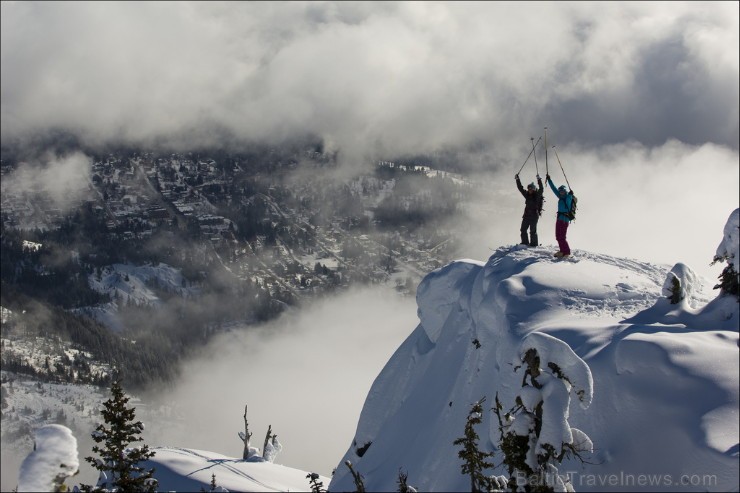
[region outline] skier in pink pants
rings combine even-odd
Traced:
[[[566,185],[562,185],[556,188],[548,173],[546,180],[550,187],[558,198],[558,208],[556,224],[556,237],[559,247],[559,251],[553,255],[556,257],[567,257],[572,253],[566,238],[567,234],[567,230],[571,220],[568,215],[573,199],[573,194],[567,190]]]

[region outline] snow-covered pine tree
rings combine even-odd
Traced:
[[[403,470],[399,468],[399,474],[397,482],[398,486],[398,493],[416,493],[417,490],[412,486],[409,485],[407,481],[408,477],[407,473],[403,472]]]
[[[20,468],[17,491],[52,491],[56,492],[69,491],[68,487],[65,483],[66,479],[75,475],[79,472],[79,463],[77,449],[77,442],[70,429],[65,426],[57,424],[51,424],[40,427],[36,432],[33,451],[23,461]]]
[[[209,487],[208,491],[205,488],[201,487],[200,492],[203,493],[209,492],[208,493],[219,491],[223,491],[223,488],[219,487],[216,482],[216,478],[215,473],[213,473]]]
[[[719,277],[720,282],[713,289],[720,289],[722,294],[729,294],[733,295],[740,301],[740,263],[740,258],[737,258],[740,247],[740,209],[735,209],[730,215],[724,228],[724,234],[721,242],[717,249],[713,260],[712,265],[718,262],[726,262],[726,265]]]
[[[98,425],[91,436],[98,445],[93,446],[92,451],[98,454],[101,458],[86,457],[86,461],[101,472],[97,486],[81,485],[83,491],[128,491],[157,492],[158,481],[153,478],[154,469],[146,470],[137,464],[156,455],[146,444],[140,447],[129,447],[130,443],[144,440],[141,436],[144,426],[141,421],[135,421],[135,407],[126,407],[129,399],[124,393],[119,381],[115,380],[111,386],[111,398],[103,403],[102,415],[105,423]]]
[[[720,289],[721,294],[727,294],[734,295],[740,302],[740,273],[737,272],[734,267],[731,256],[726,255],[724,256],[715,256],[712,265],[718,262],[726,262],[726,265],[718,277],[719,281],[712,289]]]
[[[593,445],[589,437],[583,432],[570,426],[568,422],[571,391],[575,393],[584,408],[589,406],[592,398],[593,382],[590,370],[585,362],[576,355],[566,343],[547,334],[532,332],[522,341],[519,354],[520,362],[526,366],[521,389],[515,399],[517,404],[502,417],[501,412],[503,408],[497,396],[494,410],[499,419],[499,428],[501,435],[500,448],[504,455],[503,463],[508,467],[509,479],[508,487],[512,491],[550,492],[557,491],[573,491],[572,485],[560,475],[557,466],[568,456],[581,457],[580,453],[593,451]]]
[[[714,289],[720,289],[722,293],[734,295],[740,300],[740,282],[738,282],[739,274],[734,269],[733,264],[728,263],[719,276],[720,282],[714,286]]]
[[[680,280],[676,276],[671,273],[665,283],[670,283],[670,286],[665,289],[669,292],[668,300],[669,299],[671,304],[678,304],[684,298],[681,294],[681,285]]]
[[[457,439],[452,443],[455,445],[462,445],[462,449],[458,453],[458,457],[464,461],[461,468],[463,474],[469,475],[471,483],[471,492],[486,492],[490,490],[492,486],[491,479],[483,473],[484,470],[494,467],[493,463],[486,460],[493,456],[493,452],[485,452],[480,450],[478,445],[479,437],[474,427],[482,422],[483,404],[485,397],[480,400],[473,404],[467,418],[463,437]]]
[[[311,487],[311,493],[325,493],[327,490],[323,486],[323,482],[318,478],[320,478],[319,474],[311,472],[307,474],[306,478],[309,479],[309,483]]]

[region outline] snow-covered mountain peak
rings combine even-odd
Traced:
[[[524,354],[534,348],[542,360],[567,377],[563,422],[545,420],[552,436],[572,437],[577,427],[593,439],[595,452],[589,464],[565,464],[567,476],[576,490],[601,490],[606,485],[593,482],[596,476],[629,472],[669,477],[658,489],[676,490],[682,475],[710,472],[720,488],[737,484],[737,420],[738,394],[737,335],[738,311],[735,297],[718,297],[712,302],[706,286],[686,265],[663,266],[576,250],[572,258],[557,261],[548,249],[516,246],[497,249],[486,262],[458,260],[425,276],[417,291],[419,325],[390,359],[373,384],[362,411],[353,443],[338,466],[330,490],[350,490],[354,481],[345,463],[348,459],[365,480],[365,487],[376,492],[394,490],[399,470],[407,471],[409,484],[427,491],[458,491],[469,488],[469,479],[462,475],[453,441],[461,436],[470,405],[486,396],[489,406],[480,427],[481,447],[494,452],[500,437],[497,420],[489,410],[496,394],[507,410],[522,391]],[[659,457],[675,447],[692,448],[692,463]],[[664,292],[668,279],[677,278],[683,298],[673,305]],[[686,405],[683,385],[697,404]],[[493,461],[500,466],[503,455],[498,451]],[[501,467],[488,473],[505,474]],[[582,404],[568,407],[568,400]]]
[[[472,317],[480,317],[477,325],[496,327],[495,321],[486,319],[499,312],[507,317],[506,327],[520,334],[537,328],[536,320],[541,316],[551,320],[554,312],[567,312],[573,319],[598,315],[617,317],[635,312],[651,305],[659,294],[666,275],[667,267],[583,251],[575,251],[573,257],[563,260],[555,259],[547,248],[529,248],[514,246],[497,249],[486,263],[466,260],[455,262],[428,275],[419,286],[417,294],[420,316],[428,336],[433,340],[439,328],[439,316],[434,321],[430,319],[457,297]],[[469,276],[476,278],[474,283],[462,282]],[[688,299],[688,303],[695,304],[700,300]],[[455,289],[454,283],[461,283],[460,289]]]

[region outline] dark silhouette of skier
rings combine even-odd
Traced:
[[[521,244],[531,246],[538,246],[537,224],[541,213],[542,196],[544,189],[542,181],[539,175],[537,175],[538,188],[536,188],[534,183],[530,183],[525,191],[522,185],[518,174],[515,175],[517,188],[525,199],[525,207],[520,230],[521,234]]]

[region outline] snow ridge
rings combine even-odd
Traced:
[[[548,248],[500,247],[487,261],[457,260],[425,276],[417,291],[419,324],[386,364],[369,391],[351,446],[338,464],[329,490],[348,491],[355,487],[345,461],[349,460],[363,477],[368,491],[395,491],[399,468],[408,473],[409,484],[426,491],[460,491],[469,487],[452,443],[461,436],[470,404],[497,395],[506,410],[514,405],[517,395],[533,407],[539,399],[548,401],[539,446],[570,443],[579,450],[595,450],[592,464],[564,463],[567,479],[577,491],[602,490],[608,485],[592,479],[602,474],[653,473],[665,479],[658,489],[669,491],[682,490],[681,477],[700,472],[710,477],[719,489],[737,487],[737,419],[729,421],[738,406],[737,324],[739,316],[736,300],[721,296],[710,302],[704,282],[685,265],[670,272],[690,282],[679,305],[672,305],[662,292],[670,267],[576,250],[571,260],[555,260]],[[480,426],[481,447],[494,452],[497,466],[490,474],[504,474],[501,452],[495,450],[500,437],[497,420],[487,411]],[[538,376],[542,389],[523,388],[523,358],[528,349],[536,349],[543,369],[553,369]],[[692,450],[692,464],[675,456],[687,447]],[[690,388],[696,403],[687,404],[680,387]],[[570,397],[577,398],[581,406],[569,410]],[[614,489],[623,490],[630,485],[616,483]]]

